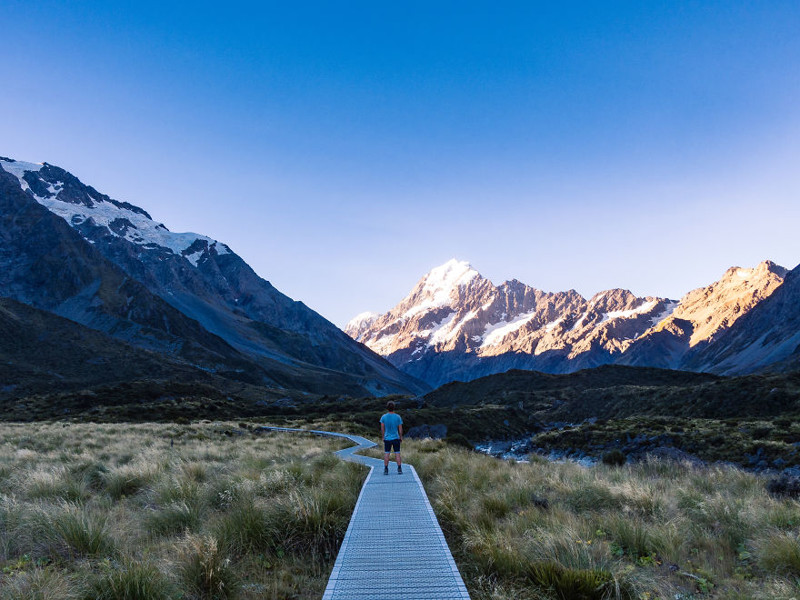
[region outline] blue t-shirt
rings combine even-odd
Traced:
[[[380,422],[384,424],[385,427],[384,440],[396,440],[400,438],[398,428],[402,423],[402,419],[397,413],[386,413],[381,417]]]

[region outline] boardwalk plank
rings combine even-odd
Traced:
[[[370,472],[364,484],[323,596],[324,600],[469,600],[469,596],[418,475],[412,465],[403,465],[404,474],[397,474],[392,463],[389,475],[383,475],[383,461],[354,453],[377,445],[363,437],[331,432],[270,427],[265,429],[303,432],[345,438],[357,444],[336,453],[341,459],[370,466]]]

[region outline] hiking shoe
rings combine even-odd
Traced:
[[[382,474],[387,475],[389,474],[389,472],[388,467],[385,467],[384,469],[384,473]]]
[[[403,473],[402,468],[403,467],[399,466],[397,468],[397,472],[398,474],[402,474]]]

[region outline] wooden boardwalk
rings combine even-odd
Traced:
[[[324,600],[468,600],[469,596],[419,478],[412,465],[403,464],[403,475],[397,474],[395,463],[390,463],[390,475],[383,475],[383,461],[354,454],[360,450],[377,445],[362,437],[330,432],[270,427],[279,431],[297,431],[349,439],[357,445],[335,453],[342,459],[370,466],[370,472],[363,486],[322,599]]]

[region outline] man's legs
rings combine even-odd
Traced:
[[[398,473],[402,473],[402,466],[401,449],[400,447],[401,441],[399,440],[394,443],[395,460],[396,459]]]
[[[388,467],[391,451],[394,450],[398,471],[398,473],[402,473],[402,460],[400,450],[400,445],[399,441],[384,441],[384,474],[388,474]]]

